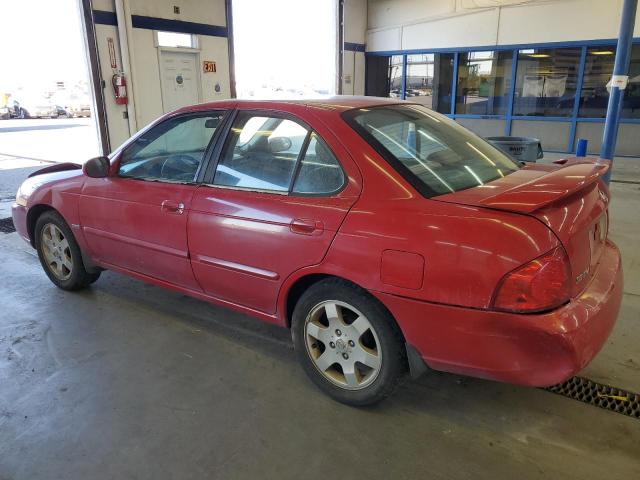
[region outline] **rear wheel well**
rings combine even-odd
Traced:
[[[31,245],[35,248],[35,227],[37,220],[44,212],[52,210],[56,211],[53,207],[43,204],[39,204],[41,205],[36,205],[30,208],[28,212],[26,221],[27,225],[27,229]]]
[[[299,279],[292,285],[288,292],[286,304],[286,326],[291,329],[291,322],[294,309],[298,301],[305,291],[313,285],[321,281],[329,279],[335,279],[350,284],[356,288],[366,293],[376,302],[389,313],[390,318],[393,319],[393,327],[397,330],[403,341],[405,341],[403,333],[393,315],[383,303],[377,298],[369,293],[367,290],[355,283],[338,276],[326,274],[310,274]]]
[[[291,322],[294,308],[300,298],[305,291],[314,284],[325,279],[332,278],[339,278],[334,276],[325,274],[312,274],[300,278],[291,286],[287,294],[286,307],[286,317],[285,319],[287,328],[291,328]]]

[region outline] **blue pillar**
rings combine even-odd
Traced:
[[[614,78],[619,78],[628,74],[630,60],[634,26],[638,0],[624,0],[618,41],[617,44],[616,55],[613,73]],[[616,82],[612,81],[604,130],[601,154],[601,158],[607,160],[612,160],[615,153],[615,147],[624,92]],[[611,168],[604,177],[605,182],[609,183],[611,175]]]

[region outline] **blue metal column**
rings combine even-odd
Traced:
[[[638,0],[624,0],[618,41],[617,45],[615,62],[604,130],[601,154],[601,158],[612,161],[615,153],[615,147],[618,130],[620,116],[624,94],[623,90],[626,86],[626,82],[623,76],[627,75],[629,67],[632,44],[634,26]],[[609,183],[612,169],[609,169],[604,178],[605,182]],[[622,83],[621,85],[617,84],[618,78]]]

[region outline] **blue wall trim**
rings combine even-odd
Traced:
[[[117,26],[117,18],[115,13],[107,11],[93,10],[93,15],[94,23],[98,24],[107,25]]]
[[[365,52],[365,45],[363,44],[347,42],[344,42],[344,50],[347,51],[361,52]]]
[[[171,32],[186,33],[222,37],[227,37],[227,27],[190,22],[135,15],[132,15],[132,27],[139,28],[166,31]]]
[[[132,15],[132,27],[138,28],[181,33],[186,33],[203,35],[221,37],[227,37],[228,33],[227,28],[222,26],[204,24],[192,22],[135,15]],[[95,10],[93,12],[94,23],[99,24],[117,26],[117,18],[114,12]],[[362,50],[364,52],[364,45]]]

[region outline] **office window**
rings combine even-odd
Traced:
[[[609,94],[607,88],[607,84],[611,78],[615,57],[615,46],[601,47],[589,48],[587,51],[583,81],[580,100],[580,106],[578,116],[583,117],[603,118],[606,116]]]
[[[514,115],[525,116],[570,116],[574,105],[578,66],[580,57],[580,48],[564,48],[562,49],[524,49],[519,51],[516,76],[516,85],[514,101]]]
[[[394,98],[401,98],[402,80],[402,71],[403,57],[400,55],[395,55],[390,57],[389,58],[389,65],[388,76],[389,92],[388,96]]]
[[[640,119],[640,45],[634,45],[632,48],[629,72],[629,83],[625,91],[623,101],[622,118],[631,118]]]
[[[442,113],[450,113],[451,89],[453,70],[453,54],[416,54],[407,56],[407,67],[405,93],[406,99]]]
[[[608,106],[609,92],[607,85],[611,79],[613,71],[616,49],[614,45],[605,47],[591,47],[587,51],[583,84],[581,91],[580,106],[578,116],[584,118],[605,118]],[[624,93],[621,116],[623,118],[640,118],[640,45],[633,45],[629,73],[629,82]]]
[[[493,115],[505,115],[507,106],[510,84],[512,57],[512,52],[477,51],[459,54],[455,113],[460,114]]]
[[[431,109],[433,108],[434,76],[434,54],[418,54],[416,55],[407,55],[407,62],[406,85],[405,93],[407,100],[421,104]]]
[[[454,53],[435,54],[434,78],[435,91],[433,95],[436,100],[434,107],[435,110],[441,113],[447,114],[451,113],[451,101],[453,76],[454,58]]]

